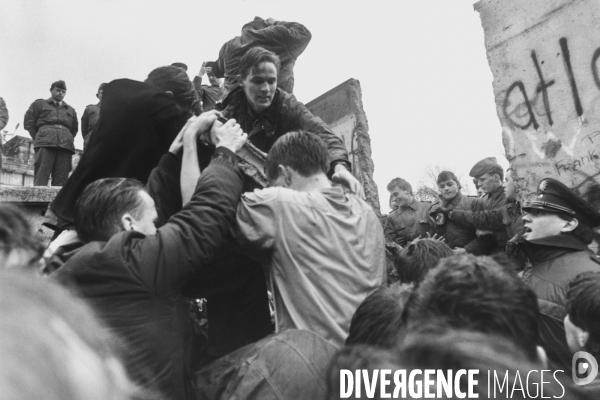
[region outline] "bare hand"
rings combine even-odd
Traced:
[[[199,136],[209,131],[216,120],[220,113],[214,110],[212,110],[207,112],[203,113],[196,117],[192,117],[189,121],[191,121],[184,129],[184,136],[183,138],[184,144],[194,142],[194,144]]]
[[[364,200],[365,200],[365,195],[364,190],[362,186],[358,180],[349,172],[343,164],[337,164],[335,167],[335,172],[332,177],[333,182],[341,184],[349,189],[351,193]]]
[[[438,236],[438,234],[437,233],[432,236],[431,235],[428,231],[427,234],[427,238],[429,239],[436,240],[440,242],[444,242],[445,240],[446,239],[442,236]]]
[[[205,74],[206,69],[205,64],[206,66],[206,62],[205,60],[202,64],[202,65],[199,72],[198,76],[201,77]]]
[[[274,25],[277,21],[274,19],[270,17],[271,18],[268,18],[265,22],[269,25]]]
[[[174,154],[178,154],[181,149],[182,149],[183,145],[183,141],[184,133],[189,126],[196,117],[193,117],[189,119],[188,120],[184,126],[180,131],[177,136],[174,140],[169,149],[169,153],[170,152]]]
[[[211,139],[216,147],[224,147],[235,153],[243,147],[247,139],[247,133],[243,132],[239,124],[236,123],[235,119],[229,119],[224,125],[220,121],[216,120],[212,126],[211,131]]]
[[[452,250],[455,255],[460,254],[466,254],[466,250],[463,248],[457,247]]]

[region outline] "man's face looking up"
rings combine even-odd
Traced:
[[[408,206],[412,202],[412,198],[411,193],[407,191],[394,186],[390,192],[391,202],[396,204],[399,207],[404,207]]]
[[[57,102],[61,102],[64,98],[66,94],[66,90],[58,88],[59,87],[54,87],[50,90],[52,99]]]
[[[484,193],[488,193],[492,192],[502,186],[502,183],[498,174],[493,174],[487,173],[482,175],[478,179],[478,184],[481,188]]]

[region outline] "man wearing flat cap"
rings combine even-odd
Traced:
[[[39,99],[33,102],[25,114],[24,121],[24,127],[34,140],[35,157],[34,168],[34,186],[47,186],[50,176],[52,176],[51,186],[63,186],[66,182],[71,169],[72,156],[75,152],[74,138],[78,130],[78,121],[76,111],[63,100],[67,89],[63,80],[52,83],[50,90],[51,97],[47,99]]]
[[[572,353],[569,351],[565,336],[564,321],[567,315],[566,308],[566,294],[569,282],[578,275],[584,272],[600,272],[600,260],[587,248],[593,239],[593,228],[600,225],[600,213],[561,182],[551,178],[545,178],[539,184],[537,190],[537,198],[523,208],[524,214],[522,218],[525,234],[510,241],[509,246],[513,245],[527,258],[528,262],[522,275],[524,282],[537,294],[540,313],[539,326],[541,344],[544,348],[550,361],[559,369],[563,369],[568,373],[571,369]]]
[[[506,204],[506,196],[503,185],[504,173],[503,169],[497,162],[496,158],[492,157],[488,157],[476,163],[469,173],[478,187],[484,194],[473,203],[471,211],[478,212],[497,210]],[[478,231],[478,237],[465,246],[465,250],[476,255],[503,252],[509,238],[503,228],[499,230],[491,226],[487,229],[493,234],[481,235],[481,231]]]
[[[81,119],[81,128],[82,136],[84,140],[84,150],[86,149],[92,132],[97,125],[100,113],[100,109],[102,98],[103,89],[106,83],[102,83],[99,87],[96,96],[99,100],[97,104],[92,104],[87,106],[84,111],[83,115]]]

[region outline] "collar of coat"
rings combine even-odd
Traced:
[[[45,101],[49,104],[52,105],[56,104],[56,100],[55,102],[52,98],[50,98]],[[59,107],[68,107],[68,105],[64,100],[59,103]]]
[[[552,236],[529,241],[521,236],[516,237],[510,241],[516,243],[520,249],[524,252],[531,261],[538,262],[543,262],[574,251],[588,251],[588,246],[573,235],[563,234]]]
[[[501,186],[491,192],[490,192],[485,195],[490,198],[496,199],[501,196],[504,192],[504,188],[505,187]]]

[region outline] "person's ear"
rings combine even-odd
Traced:
[[[585,346],[589,339],[589,332],[586,331],[580,328],[578,328],[577,338],[577,342],[580,348],[585,348]]]
[[[127,213],[125,213],[121,218],[121,225],[123,229],[123,230],[127,231],[128,230],[135,230],[134,226],[135,220],[131,214]]]
[[[578,225],[579,223],[577,219],[576,218],[572,218],[567,221],[564,221],[564,224],[560,231],[561,232],[565,233],[573,231]]]
[[[236,75],[236,79],[239,85],[243,87],[244,85],[244,80],[241,75]]]
[[[279,164],[277,168],[278,170],[278,174],[284,178],[284,181],[287,187],[290,185],[292,180],[291,174],[287,167],[283,165]]]
[[[538,345],[536,348],[537,358],[540,363],[545,370],[548,366],[548,360],[547,355],[545,349],[541,346]]]

